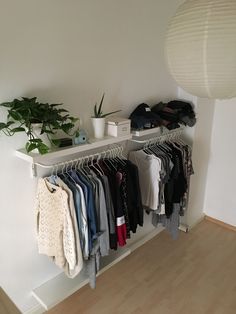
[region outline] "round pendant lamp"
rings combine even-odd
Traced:
[[[178,85],[191,94],[200,97],[219,99],[231,98],[236,96],[236,0],[187,0],[178,9],[174,17],[171,19],[167,33],[165,50],[168,66],[171,74],[178,84]]]

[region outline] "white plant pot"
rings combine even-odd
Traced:
[[[51,143],[46,133],[42,134],[40,134],[41,132],[42,124],[40,123],[34,123],[30,126],[32,126],[32,134],[33,134],[35,138],[40,139],[42,140],[44,144],[46,144],[49,148],[51,147]],[[35,149],[31,152],[35,153],[38,153],[38,149]]]
[[[94,137],[100,139],[98,138],[102,138],[104,137],[105,129],[105,118],[91,118],[94,132]]]

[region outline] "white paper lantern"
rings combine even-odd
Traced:
[[[166,40],[166,52],[167,62],[171,73],[174,78],[181,87],[190,93],[196,96],[219,99],[231,98],[236,96],[236,0],[188,0],[179,7],[175,15],[170,22]]]

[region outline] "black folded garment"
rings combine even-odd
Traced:
[[[187,102],[178,100],[173,100],[175,101],[169,101],[171,102],[165,104],[161,102],[152,107],[152,112],[157,114],[161,117],[162,121],[162,125],[166,126],[168,129],[172,129],[180,127],[180,124],[187,125],[191,127],[195,125],[196,121],[195,113],[192,104]]]
[[[135,109],[131,114],[129,118],[131,121],[131,128],[136,129],[148,129],[159,126],[161,121],[161,119],[159,115],[151,111],[151,109],[147,104],[143,103],[139,105],[135,108]]]
[[[181,123],[187,125],[191,127],[195,125],[196,123],[196,118],[192,103],[187,102],[178,100],[173,100],[175,101],[170,101],[167,106],[169,106],[167,107],[173,109],[177,112],[180,124]]]

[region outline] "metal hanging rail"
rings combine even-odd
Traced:
[[[101,152],[88,155],[84,156],[74,159],[68,160],[61,162],[56,163],[48,165],[36,162],[32,164],[32,172],[34,177],[38,176],[37,175],[37,166],[38,166],[45,169],[52,169],[52,171],[61,167],[72,166],[77,164],[85,160],[91,160],[95,158],[101,158],[103,154],[105,155],[104,158],[108,153],[108,157],[114,157],[119,155],[122,156],[123,148],[122,146],[113,144],[115,146]]]

